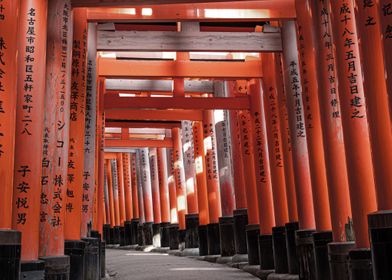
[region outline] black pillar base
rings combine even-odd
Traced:
[[[349,280],[348,261],[348,257],[349,251],[356,247],[354,242],[332,242],[328,244],[329,266],[331,280]]]
[[[248,257],[248,261],[249,265],[258,265],[260,264],[259,255],[258,240],[260,232],[259,225],[257,224],[246,225],[246,237],[247,245]]]
[[[299,275],[300,279],[312,280],[316,279],[315,266],[314,250],[312,236],[315,230],[296,230],[296,235],[297,253],[299,261]]]
[[[235,247],[234,226],[234,218],[232,217],[222,217],[219,219],[220,244],[221,254],[222,257],[232,256],[235,255]]]
[[[199,254],[200,256],[204,256],[208,255],[208,238],[207,229],[207,225],[199,225],[198,229],[199,239]]]
[[[170,247],[170,233],[169,231],[170,223],[166,222],[167,223],[161,223],[160,229],[160,233],[161,241],[160,239],[161,247],[166,248],[166,247]]]
[[[100,275],[100,269],[99,250],[99,246],[100,240],[97,238],[87,237],[89,238],[82,238],[82,241],[86,242],[85,253],[85,279],[99,279]]]
[[[131,222],[131,245],[134,245],[138,244],[139,239],[138,234],[139,219],[132,219]]]
[[[140,246],[144,246],[145,244],[144,234],[143,229],[143,225],[139,224],[138,223],[137,230],[137,244]]]
[[[118,245],[116,244],[120,244],[120,237],[121,235],[120,226],[115,226],[114,229],[113,234],[114,232],[113,243],[113,244]]]
[[[185,247],[185,241],[186,235],[186,231],[184,228],[183,230],[179,229],[178,233],[179,239],[179,247],[182,251]]]
[[[104,224],[103,227],[103,240],[105,240],[106,244],[110,244],[110,224]]]
[[[0,279],[19,280],[20,274],[21,250],[21,233],[17,231],[11,230],[0,230]]]
[[[363,280],[384,279],[382,278],[373,278],[372,262],[371,257],[371,253],[370,249],[354,249],[349,252],[349,268],[350,280]],[[391,261],[390,258],[389,261]],[[386,279],[388,278],[383,278]]]
[[[122,226],[120,228],[120,246],[124,246],[126,245],[125,236],[125,228],[126,227]]]
[[[258,241],[259,247],[260,269],[265,270],[273,270],[274,268],[273,246],[272,236],[273,235],[260,235],[259,238],[259,243]]]
[[[324,232],[317,232],[313,234],[313,244],[314,250],[315,264],[316,280],[330,280],[330,275],[328,255],[328,243],[333,242],[333,236],[332,231],[326,231]]]
[[[248,224],[248,220],[247,209],[237,209],[233,211],[234,225],[234,233],[235,253],[238,254],[247,254],[246,230],[246,225]]]
[[[105,277],[105,268],[106,270],[105,263],[105,249],[106,251],[105,241],[102,240],[101,235],[98,231],[91,231],[91,237],[96,238],[100,241],[99,244],[99,256],[100,268],[101,278]]]
[[[219,224],[217,223],[207,224],[207,233],[208,251],[208,255],[220,255],[220,247],[219,228]]]
[[[46,257],[41,257],[40,260],[44,261],[45,271],[45,280],[69,280],[70,272],[70,257],[68,256],[50,256]]]
[[[152,245],[153,243],[153,229],[152,227],[153,223],[151,222],[147,222],[143,224],[143,229],[144,245]]]
[[[287,251],[286,240],[286,228],[283,226],[279,226],[281,227],[276,227],[272,228],[272,235],[273,249],[274,261],[275,269],[275,273],[280,274],[286,274],[289,272],[288,267]]]
[[[115,244],[115,228],[113,227],[110,228],[110,232],[109,243],[107,243],[111,245]]]
[[[64,249],[65,255],[71,256],[70,257],[70,279],[75,280],[83,280],[84,278],[85,264],[85,254],[86,242],[85,242],[78,240],[66,240]]]
[[[178,231],[179,229],[179,225],[177,224],[171,224],[169,227],[169,244],[170,250],[178,250],[179,248],[179,235]]]
[[[154,224],[152,225],[153,235],[153,246],[156,247],[161,247],[161,236],[160,231],[161,225],[159,222],[158,224]]]
[[[22,261],[21,264],[21,279],[36,280],[44,280],[45,278],[45,265],[44,261],[38,260],[34,261]]]
[[[299,223],[297,222],[290,222],[285,225],[286,231],[286,243],[287,251],[288,265],[289,273],[292,274],[299,274],[299,262],[297,254],[296,243],[296,237],[295,233],[299,228]]]
[[[389,211],[376,212],[368,215],[368,220],[370,235],[372,254],[372,258],[374,277],[376,279],[392,279],[392,267],[391,263],[392,253],[392,211],[388,210]]]
[[[186,248],[198,248],[199,244],[198,228],[199,224],[199,215],[197,214],[187,214],[185,217],[186,226],[185,247]]]
[[[131,245],[132,236],[131,235],[131,230],[132,232],[131,225],[131,221],[125,221],[124,224],[124,237],[125,241],[124,239],[125,244],[124,245],[126,246]]]

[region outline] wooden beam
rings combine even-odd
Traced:
[[[173,121],[179,121],[186,120],[196,121],[203,120],[202,111],[194,110],[143,110],[121,109],[116,110],[105,110],[105,116],[107,119],[114,120],[150,120]]]
[[[105,123],[106,127],[110,127],[131,128],[159,128],[170,129],[176,127],[181,127],[181,122],[179,121],[171,121],[173,122],[167,121],[115,121],[107,120]]]
[[[123,90],[132,91],[155,92],[173,92],[173,80],[152,80],[130,79],[106,79],[106,90],[113,91],[119,91]],[[184,88],[185,92],[197,93],[200,92],[207,93],[211,93],[214,91],[213,82],[209,81],[185,80],[184,83]]]
[[[191,98],[193,97],[121,97],[114,95],[105,95],[104,103],[105,109],[172,109],[195,110],[249,110],[250,105],[248,97],[211,97],[207,98],[199,97]]]
[[[188,4],[154,5],[143,7],[152,9],[152,14],[147,16],[141,13],[143,6],[131,8],[129,7],[123,8],[88,8],[88,20],[98,22],[122,22],[151,20],[160,21],[215,21],[254,21],[294,19],[296,18],[296,12],[294,4],[295,0],[263,0],[261,1],[240,1]],[[117,3],[111,3],[111,7],[115,7]]]
[[[128,134],[128,138],[122,138],[122,134],[120,133],[105,133],[105,140],[108,139],[120,139],[125,140],[129,139],[133,140],[138,139],[159,139],[163,136],[164,138],[164,135],[162,134],[154,134],[130,133]]]
[[[282,51],[281,33],[243,32],[187,32],[129,31],[98,31],[97,46],[98,51],[179,51],[183,52],[198,51],[230,51],[259,52],[278,52]]]
[[[140,140],[125,140],[109,139],[105,139],[105,148],[134,148],[138,147],[142,148],[147,147],[168,148],[174,147],[173,146],[173,142],[171,138],[166,138],[162,140],[151,140],[146,139]]]
[[[239,79],[262,78],[262,68],[261,61],[259,60],[240,62],[221,62],[185,61],[142,61],[118,60],[110,58],[100,58],[99,63],[98,70],[101,77],[122,79],[127,78],[158,78],[199,78],[232,79]]]
[[[105,152],[104,157],[105,161],[107,159],[111,160],[112,159],[117,159],[117,157],[116,153],[109,152]]]
[[[135,6],[138,5],[148,5],[171,4],[177,4],[179,3],[184,4],[192,3],[215,2],[224,2],[224,0],[168,0],[135,0],[131,1],[127,0],[71,0],[71,3],[73,7],[86,7],[117,6],[127,6],[131,4]]]

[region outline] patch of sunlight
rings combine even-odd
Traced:
[[[223,267],[224,268],[216,267],[211,267],[207,268],[203,267],[191,267],[187,268],[171,268],[170,271],[220,271],[227,270],[227,268]]]

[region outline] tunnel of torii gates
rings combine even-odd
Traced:
[[[161,247],[207,255],[217,255],[259,266],[272,279],[392,279],[392,0],[319,0],[207,1],[0,0],[0,279],[98,279],[105,274],[105,247],[117,244]]]

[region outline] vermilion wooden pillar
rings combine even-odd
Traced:
[[[105,172],[104,163],[104,151],[105,141],[104,136],[105,120],[104,105],[104,101],[105,79],[98,79],[98,97],[97,104],[98,102],[97,111],[97,130],[96,134],[97,138],[98,162],[98,195],[97,197],[98,201],[98,205],[97,230],[102,233],[103,225],[108,223],[103,221],[104,207],[106,210],[105,197],[105,180],[104,176]],[[108,212],[106,212],[106,221],[108,217]]]
[[[48,2],[48,26],[46,72],[46,81],[44,135],[41,186],[42,184],[40,219],[40,243],[39,254],[45,261],[47,274],[57,273],[65,277],[69,277],[69,257],[64,255],[64,232],[65,204],[67,173],[69,134],[70,82],[69,78],[71,73],[72,33],[71,29],[72,17],[70,1],[58,0]],[[52,266],[56,262],[58,267]]]
[[[330,8],[328,3],[321,1],[312,6],[316,25],[316,51],[316,64],[320,66],[318,73],[320,106],[324,137],[326,166],[328,185],[333,236],[334,241],[347,241],[345,225],[351,216],[351,208],[349,196],[346,160],[340,104],[340,100],[338,92],[336,61],[336,54],[333,46],[333,42],[331,26],[329,14]]]
[[[356,18],[358,29],[358,37],[361,41],[360,48],[362,60],[364,79],[364,85],[368,116],[372,149],[374,172],[376,187],[378,210],[392,210],[392,187],[392,171],[392,134],[392,119],[388,104],[388,95],[385,77],[385,69],[383,47],[382,43],[381,20],[379,13],[380,7],[385,10],[386,6],[380,6],[379,1],[372,1],[366,5],[356,0],[357,5],[356,14]],[[392,6],[388,10],[392,15]],[[392,49],[385,49],[387,53]]]
[[[11,229],[12,225],[13,191],[14,165],[15,122],[17,97],[13,93],[17,92],[17,53],[18,45],[17,40],[19,1],[10,0],[2,1],[3,9],[1,13],[2,17],[0,20],[0,36],[1,40],[0,49],[1,60],[0,67],[0,134],[0,184],[2,187],[2,194],[0,197],[0,203],[3,209],[0,213],[0,229]]]
[[[104,166],[104,198],[105,210],[106,222],[103,224],[109,224],[110,227],[110,214],[109,197],[109,183],[108,181],[109,179],[107,175],[108,174],[107,167],[108,169],[107,164],[105,159]],[[107,241],[106,238],[105,240]]]
[[[314,208],[315,215],[316,231],[322,231],[331,230],[331,224],[326,172],[324,152],[324,147],[320,114],[318,95],[318,85],[314,43],[315,43],[314,28],[312,20],[311,1],[307,0],[296,1],[297,19],[297,25],[298,51],[300,55],[300,59],[299,68],[301,72],[302,92],[302,97],[305,117],[304,121],[306,128],[306,138],[308,146],[309,158],[311,176],[313,199],[313,203],[318,206]]]
[[[68,162],[67,189],[65,225],[64,231],[66,240],[80,240],[81,234],[80,226],[82,209],[83,186],[84,142],[85,120],[86,84],[87,70],[86,66],[87,60],[87,9],[74,9],[73,43],[72,64],[71,91],[70,118],[70,128]],[[72,272],[70,277],[73,277]]]
[[[229,114],[228,110],[215,110],[214,113],[216,135],[217,149],[218,170],[220,186],[222,217],[232,217],[235,206],[235,196],[232,169],[232,164],[233,160],[231,152],[231,133],[229,121]],[[225,83],[222,81],[214,81],[214,96],[219,97],[226,97],[226,92]]]
[[[283,44],[283,64],[285,83],[285,90],[292,147],[293,151],[293,163],[295,179],[299,223],[300,229],[311,229],[315,228],[315,224],[310,176],[308,152],[306,140],[305,118],[302,100],[302,91],[298,61],[298,57],[295,28],[295,23],[292,21],[288,21],[283,24],[282,34]]]
[[[117,166],[118,178],[119,198],[120,218],[120,226],[123,226],[126,218],[125,203],[124,178],[123,153],[117,153],[117,161],[116,159]]]
[[[106,174],[108,187],[108,191],[109,211],[109,215],[110,225],[112,229],[114,227],[116,223],[115,214],[114,200],[113,193],[113,186],[112,167],[111,162],[110,160],[106,160]]]
[[[22,233],[22,261],[32,262],[37,260],[39,251],[39,236],[40,204],[38,199],[41,193],[42,157],[42,141],[44,121],[45,78],[47,22],[47,1],[37,0],[21,1],[20,9],[18,39],[18,83],[17,92],[8,96],[17,96],[15,140],[14,177],[13,214],[13,228]],[[28,267],[22,266],[22,277],[27,272]],[[16,59],[15,55],[7,59]],[[11,177],[9,173],[3,175]],[[0,93],[2,97],[5,95]]]
[[[153,204],[151,188],[151,179],[149,159],[149,152],[148,148],[144,148],[140,150],[141,177],[143,188],[143,200],[144,206],[145,222],[148,223],[152,223],[154,219],[153,216]]]
[[[170,206],[169,197],[168,178],[167,174],[168,174],[167,162],[166,153],[166,148],[159,148],[157,149],[158,157],[158,169],[159,181],[160,197],[161,213],[161,217],[162,223],[170,223]]]
[[[347,165],[353,220],[357,248],[369,248],[369,241],[367,225],[367,214],[376,210],[376,200],[369,134],[365,97],[364,96],[362,72],[356,26],[353,3],[350,1],[341,0],[331,2],[332,27],[337,53],[337,61],[339,93],[341,103],[343,128],[347,161]]]
[[[169,191],[170,211],[170,222],[173,224],[177,224],[178,222],[177,206],[177,202],[176,185],[174,177],[174,167],[173,154],[173,150],[171,149],[167,149],[167,161],[169,166],[168,167],[168,185]]]
[[[257,187],[258,202],[260,226],[260,233],[263,234],[268,235],[272,233],[272,229],[275,225],[274,217],[273,204],[269,161],[268,154],[268,147],[266,131],[266,125],[264,113],[264,106],[261,87],[260,80],[254,80],[252,84],[250,84],[249,93],[251,101],[250,118],[252,127],[253,147],[255,162],[256,185]]]
[[[126,218],[125,216],[126,221],[130,221],[134,218],[133,207],[133,196],[132,198],[133,187],[131,181],[131,162],[130,153],[124,153],[122,154],[123,162],[124,183],[124,188],[125,204]]]
[[[206,173],[204,148],[203,133],[203,129],[201,121],[195,121],[192,125],[194,140],[194,152],[196,173],[197,187],[198,191],[197,193],[198,197],[199,219],[199,225],[206,225],[210,222],[209,215],[208,195],[207,188],[207,180]]]
[[[185,216],[187,213],[186,192],[186,188],[184,168],[182,149],[181,132],[179,128],[172,128],[173,148],[173,153],[174,173],[174,177],[176,186],[177,202],[177,208],[179,224],[179,230],[185,230]]]
[[[217,163],[216,137],[214,123],[214,116],[212,110],[208,110],[203,112],[203,126],[204,148],[205,157],[206,161],[207,183],[208,196],[209,206],[209,211],[210,223],[218,223],[221,215],[221,206],[219,184],[218,168]]]
[[[197,214],[198,212],[197,190],[196,173],[194,155],[194,149],[193,138],[192,123],[189,121],[182,121],[182,148],[184,156],[184,167],[186,187],[187,203],[187,210],[188,214]]]
[[[254,164],[255,162],[254,158],[253,143],[254,140],[252,139],[251,134],[250,113],[246,111],[240,111],[238,115],[239,122],[241,134],[241,140],[243,155],[243,160],[245,180],[245,191],[247,199],[248,217],[248,221],[250,225],[259,225],[259,215],[257,199],[256,177]]]
[[[263,70],[265,74],[262,81],[264,110],[264,114],[266,119],[266,129],[268,140],[268,151],[270,166],[272,189],[274,210],[275,222],[276,226],[284,226],[289,220],[287,199],[285,177],[282,141],[281,130],[281,124],[278,104],[277,83],[275,73],[276,73],[275,64],[276,56],[273,54],[266,54],[262,56]]]
[[[113,199],[114,207],[115,227],[120,227],[121,223],[120,208],[119,187],[120,182],[119,181],[118,169],[117,164],[117,159],[111,159],[110,162],[111,166],[112,184]]]
[[[381,25],[382,40],[384,51],[385,70],[389,100],[389,108],[391,120],[392,122],[392,53],[389,51],[392,47],[392,0],[380,0],[375,3],[379,3],[379,8],[378,10],[380,15]]]
[[[132,153],[130,154],[131,164],[131,174],[132,192],[132,196],[133,206],[132,204],[133,211],[133,215],[135,219],[138,219],[139,218],[139,214],[138,195],[138,190],[136,166],[137,162],[136,161],[136,153]]]
[[[96,23],[89,23],[88,28],[87,72],[86,89],[85,125],[84,154],[84,171],[83,175],[84,179],[83,184],[82,209],[81,237],[89,237],[93,224],[94,198],[96,193],[95,186],[96,176],[95,172],[96,154],[96,134],[97,112],[97,90],[96,67],[97,67],[96,60],[97,53],[96,44]]]
[[[277,81],[276,85],[277,93],[277,98],[279,111],[280,121],[280,128],[282,140],[282,153],[284,161],[285,182],[286,186],[286,191],[288,207],[289,218],[289,222],[293,223],[298,221],[298,213],[296,197],[296,190],[294,177],[293,158],[291,139],[289,126],[289,122],[286,98],[284,90],[284,82],[282,68],[282,58],[280,54],[275,54],[276,58],[275,63],[275,77]]]
[[[157,148],[150,148],[149,151],[149,159],[151,174],[151,182],[152,194],[153,208],[154,224],[160,224],[161,222],[161,214],[160,195],[159,182],[158,169]]]

